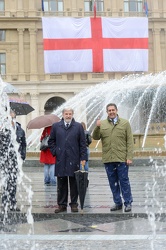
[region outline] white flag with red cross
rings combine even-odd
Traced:
[[[144,17],[136,18],[138,17],[120,18],[108,18],[104,17],[98,18],[74,18],[62,17],[64,18],[56,17],[42,17],[44,53],[44,59],[45,73],[51,73],[92,72],[131,72],[148,71],[148,18]]]

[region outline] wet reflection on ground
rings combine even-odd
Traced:
[[[130,249],[152,249],[163,250],[166,242],[166,217],[165,213],[158,213],[158,205],[149,207],[150,211],[154,211],[155,217],[155,233],[148,219],[147,210],[145,206],[147,202],[147,197],[145,191],[145,186],[147,182],[153,186],[153,181],[151,177],[151,167],[145,167],[135,166],[130,168],[130,178],[134,200],[132,212],[127,214],[121,211],[111,213],[110,208],[112,204],[112,197],[108,185],[105,172],[103,168],[91,168],[89,174],[90,182],[85,201],[84,213],[71,213],[70,207],[67,208],[67,212],[60,214],[54,214],[56,203],[56,187],[45,187],[43,183],[43,168],[25,168],[26,173],[32,181],[32,186],[34,193],[32,204],[32,210],[34,221],[33,226],[27,223],[25,211],[28,205],[25,200],[23,206],[21,213],[10,213],[7,222],[4,226],[2,220],[2,215],[1,213],[0,236],[0,249],[6,249],[11,250],[15,249],[20,250],[33,249],[37,250],[54,249],[91,249],[97,247],[101,249],[113,249],[117,250]],[[166,206],[162,198],[165,197],[164,187],[164,178],[160,177],[155,181],[160,181],[161,189],[156,198],[158,201],[162,200],[162,209],[165,211]],[[154,198],[150,192],[148,199]],[[21,205],[19,199],[17,203]]]

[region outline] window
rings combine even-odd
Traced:
[[[84,0],[84,11],[86,12],[93,11],[94,5],[94,1],[92,0]],[[104,11],[104,0],[96,0],[96,10],[99,11]]]
[[[63,0],[43,0],[43,10],[46,11],[63,11]]]
[[[0,75],[5,75],[6,73],[6,54],[4,53],[0,53]]]
[[[5,36],[6,34],[4,30],[0,30],[0,41],[5,41]]]
[[[0,11],[4,11],[5,9],[5,5],[4,0],[0,0]]]
[[[85,0],[84,3],[84,11],[87,12],[92,11],[93,7],[92,6],[92,1],[90,0]]]
[[[143,0],[124,0],[124,11],[127,12],[131,12],[129,11],[134,12],[142,12],[143,10]]]

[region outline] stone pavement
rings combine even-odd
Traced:
[[[56,205],[56,186],[44,186],[43,181],[43,167],[27,166],[25,163],[23,168],[24,174],[21,184],[18,187],[18,204],[21,208],[21,213],[9,213],[7,221],[3,225],[3,217],[1,214],[0,249],[24,250],[25,249],[41,250],[50,249],[93,249],[97,247],[101,249],[113,249],[117,250],[130,249],[154,249],[161,250],[165,249],[166,236],[166,165],[163,163],[155,161],[151,162],[150,166],[135,165],[130,167],[129,174],[134,203],[133,201],[132,213],[126,213],[122,211],[110,212],[110,208],[113,204],[111,192],[108,183],[104,167],[95,167],[95,165],[91,160],[89,175],[89,185],[85,199],[84,212],[75,213],[71,213],[69,206],[66,213],[56,214],[54,212]]]

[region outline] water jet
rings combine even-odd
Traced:
[[[147,151],[158,155],[165,151],[165,144],[164,137],[166,129],[166,76],[166,71],[156,74],[150,74],[146,75],[142,74],[135,74],[126,76],[119,80],[112,80],[98,84],[82,91],[56,109],[54,112],[57,116],[61,117],[62,109],[66,106],[71,106],[75,112],[74,116],[76,120],[80,122],[83,121],[87,124],[87,129],[91,132],[93,131],[97,118],[104,119],[106,118],[106,105],[111,102],[117,103],[118,108],[118,112],[120,116],[129,120],[131,125],[134,136],[134,143],[135,151],[143,152],[143,154]],[[29,146],[29,152],[33,147],[33,151],[38,151],[40,131],[35,131],[28,137],[27,141]],[[91,156],[101,152],[101,147],[100,142],[94,141],[91,146]]]

